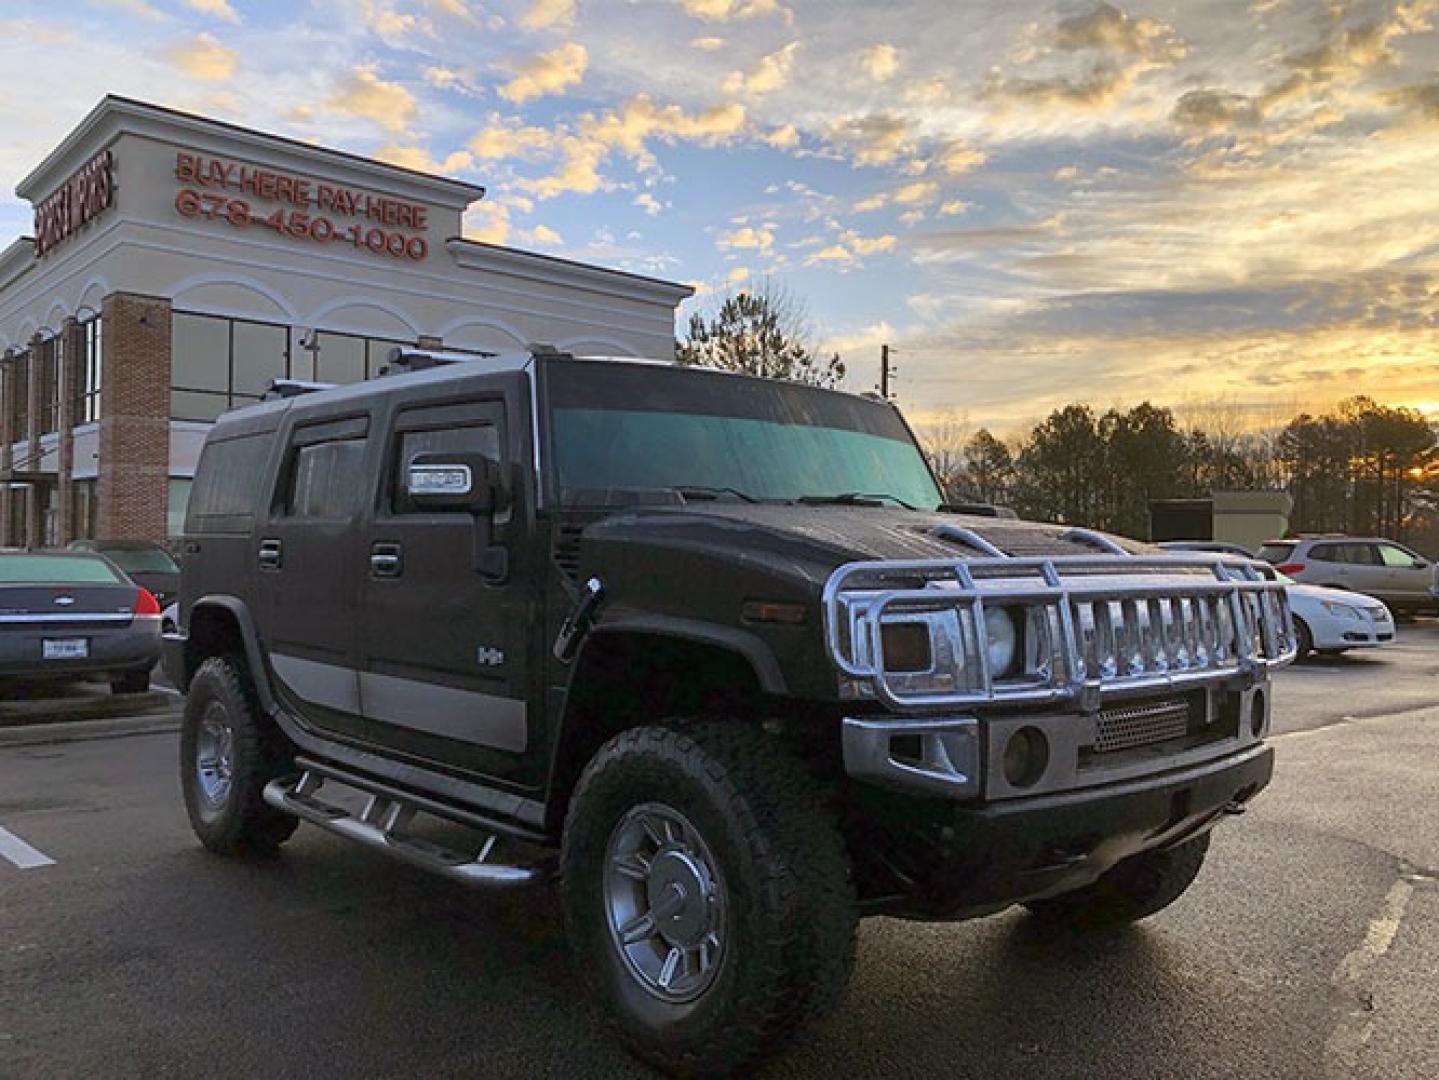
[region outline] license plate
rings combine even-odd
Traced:
[[[42,641],[42,659],[51,660],[82,659],[88,657],[88,639],[47,639]]]

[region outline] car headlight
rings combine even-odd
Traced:
[[[985,609],[984,618],[987,642],[987,652],[986,656],[991,678],[1002,678],[1013,673],[1019,658],[1020,633],[1012,613],[1003,608],[989,607]]]
[[[1350,605],[1334,601],[1321,601],[1321,605],[1326,612],[1335,617],[1359,621],[1362,617],[1358,608]]]

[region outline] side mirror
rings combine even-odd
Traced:
[[[1419,570],[1428,569],[1431,564],[1422,558],[1416,558],[1413,564],[1414,568]]]
[[[465,511],[475,515],[490,514],[502,503],[501,473],[497,463],[484,455],[470,452],[432,452],[416,455],[409,465],[405,479],[405,494],[417,509],[436,511]]]

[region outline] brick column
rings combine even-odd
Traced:
[[[73,318],[65,320],[61,335],[61,360],[58,377],[58,439],[56,496],[58,500],[57,513],[58,543],[63,546],[76,538],[74,507],[74,430],[76,419],[76,398],[82,383],[84,352],[84,328]]]
[[[3,362],[3,370],[0,374],[0,545],[10,545],[13,525],[12,519],[13,499],[9,485],[13,475],[14,463],[13,444],[17,438],[16,427],[16,412],[18,407],[15,391],[15,368],[17,361],[13,353],[7,353]]]
[[[116,292],[103,303],[104,335],[103,375],[100,395],[99,462],[97,485],[97,535],[104,538],[132,538],[166,542],[169,463],[169,429],[171,362],[171,310],[169,300]]]
[[[23,456],[23,471],[35,474],[40,472],[41,450],[40,436],[42,429],[41,415],[42,391],[40,352],[42,337],[37,333],[30,341],[28,367],[28,392],[26,444]],[[42,486],[38,482],[30,484],[25,502],[24,546],[35,548],[43,546]]]

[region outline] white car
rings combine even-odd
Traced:
[[[1394,619],[1388,607],[1382,602],[1366,595],[1332,588],[1303,584],[1276,573],[1276,577],[1288,583],[1286,590],[1298,638],[1298,660],[1312,653],[1334,655],[1349,649],[1381,646],[1395,640],[1396,630]]]

